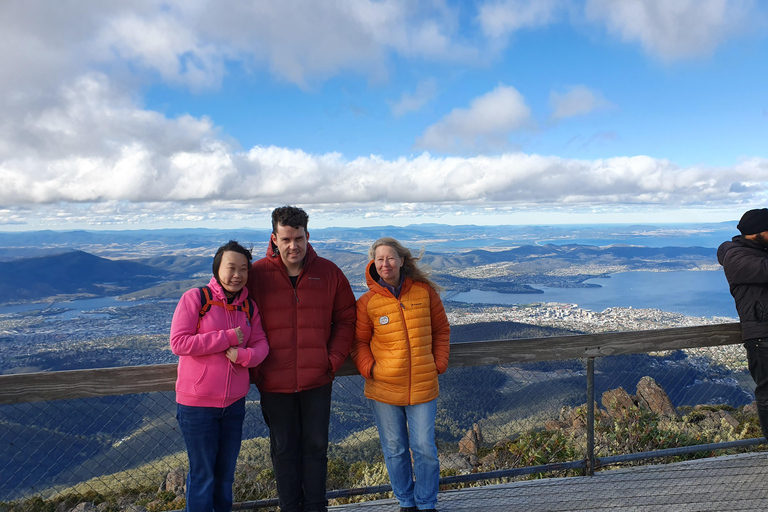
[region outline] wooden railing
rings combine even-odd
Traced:
[[[525,339],[455,343],[451,345],[450,367],[495,365],[511,363],[586,358],[736,344],[742,342],[739,323],[725,324],[643,331],[621,332]],[[0,404],[7,404],[152,392],[173,390],[176,378],[176,364],[49,372],[0,376]],[[337,374],[341,376],[358,374],[349,358]]]
[[[629,456],[633,460],[671,456],[703,450],[712,451],[717,449],[743,447],[764,442],[761,438],[670,449],[653,452],[635,453],[610,457],[596,458],[594,448],[595,358],[627,354],[643,354],[680,349],[734,345],[742,342],[739,324],[727,324],[628,332],[619,332],[539,338],[455,343],[451,345],[450,367],[494,366],[514,363],[581,359],[586,361],[587,445],[587,450],[583,459],[540,466],[518,467],[482,473],[472,473],[443,477],[440,484],[452,484],[566,470],[580,470],[589,475],[601,465],[619,463]],[[0,404],[19,404],[96,397],[173,391],[176,378],[176,364],[155,365],[36,373],[0,376]],[[372,487],[328,491],[328,499],[389,491],[388,484]],[[275,506],[276,498],[238,504],[240,509]],[[351,361],[347,359],[337,376],[352,376],[358,373]]]

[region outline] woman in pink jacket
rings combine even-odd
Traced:
[[[268,354],[268,345],[255,304],[249,299],[246,285],[252,257],[250,252],[235,241],[231,241],[218,249],[213,260],[213,276],[207,287],[191,289],[184,293],[174,313],[171,328],[171,346],[173,353],[180,356],[176,386],[177,418],[186,444],[190,466],[186,488],[186,508],[188,512],[228,512],[232,509],[234,473],[240,448],[245,410],[245,397],[250,389],[249,368],[259,365]]]

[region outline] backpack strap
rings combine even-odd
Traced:
[[[253,313],[255,309],[255,305],[250,297],[247,297],[241,308],[246,313],[249,325],[251,324]]]
[[[224,302],[213,300],[212,293],[208,286],[199,287],[201,299],[201,306],[198,319],[197,327],[198,331],[200,326],[200,321],[205,314],[210,310],[211,306],[215,305],[223,307],[229,311],[243,311],[246,313],[249,324],[250,325],[255,307],[251,299],[247,297],[245,302],[241,305],[234,305]]]

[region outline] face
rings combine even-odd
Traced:
[[[232,293],[237,293],[244,287],[247,282],[249,264],[246,256],[238,252],[232,251],[224,251],[222,255],[221,263],[218,272],[219,282],[226,291]]]
[[[277,232],[272,234],[271,238],[273,243],[277,246],[281,259],[288,270],[293,270],[300,269],[306,255],[309,233],[302,227],[298,228],[277,224]]]
[[[376,248],[374,256],[375,267],[380,277],[391,286],[398,286],[400,283],[400,273],[404,262],[397,253],[394,248],[384,245]]]

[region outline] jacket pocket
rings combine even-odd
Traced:
[[[200,396],[208,396],[215,395],[213,388],[216,386],[212,379],[208,378],[209,371],[209,367],[206,363],[206,365],[201,365],[202,367],[201,371],[197,379],[194,384],[194,389],[196,394]]]
[[[754,304],[754,313],[756,321],[761,322],[768,321],[768,303],[759,301]]]

